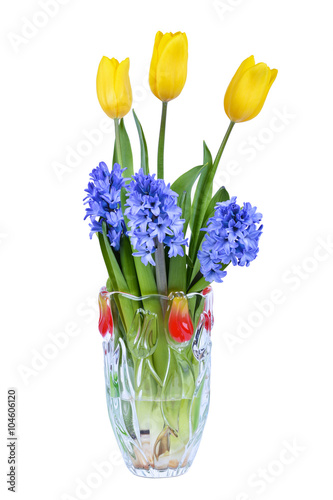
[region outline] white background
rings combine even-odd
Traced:
[[[43,15],[42,0],[19,0],[1,3],[1,185],[0,208],[1,346],[0,467],[1,498],[7,498],[6,399],[9,386],[18,391],[18,470],[17,499],[45,500],[125,498],[201,498],[206,495],[215,500],[296,499],[331,498],[333,493],[332,322],[332,137],[331,18],[329,1],[204,0],[122,0],[63,0],[52,15]],[[107,415],[104,386],[101,340],[97,328],[96,296],[107,276],[96,239],[89,240],[82,201],[90,170],[102,160],[111,163],[113,132],[100,132],[100,144],[87,144],[86,135],[101,127],[106,117],[99,107],[95,92],[95,78],[100,57],[130,58],[134,105],[145,130],[149,145],[151,166],[155,165],[160,103],[149,91],[147,77],[155,31],[186,31],[189,41],[188,79],[182,95],[170,104],[166,140],[166,167],[168,181],[201,161],[203,138],[215,154],[228,123],[223,108],[224,91],[240,62],[251,54],[280,71],[261,113],[255,120],[235,126],[217,175],[216,188],[225,184],[230,194],[255,204],[264,215],[264,230],[259,258],[248,269],[232,268],[223,284],[215,287],[215,317],[210,415],[196,460],[185,477],[148,482],[131,475],[122,463]],[[126,120],[138,168],[139,146],[131,115]],[[95,465],[104,461],[113,462],[113,470],[98,482]],[[66,165],[66,155],[75,149],[81,152],[72,166],[59,176],[59,164]],[[68,342],[63,349],[55,349],[51,336],[64,331]],[[81,489],[95,478],[94,489]],[[294,455],[283,450],[294,445]]]

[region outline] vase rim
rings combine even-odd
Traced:
[[[104,285],[100,290],[99,294],[105,296],[110,297],[119,295],[125,297],[129,299],[138,301],[150,299],[154,298],[159,299],[168,300],[166,301],[172,300],[177,297],[181,298],[184,297],[190,299],[197,296],[204,297],[209,297],[213,295],[213,290],[211,286],[206,287],[202,292],[197,292],[187,293],[187,294],[181,291],[172,292],[168,295],[156,294],[147,294],[142,296],[138,296],[128,293],[119,291],[115,291],[109,292]]]

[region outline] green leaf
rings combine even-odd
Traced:
[[[117,260],[107,238],[105,221],[103,224],[103,234],[97,233],[101,248],[103,257],[108,271],[109,277],[108,283],[113,291],[120,291],[125,293],[129,292],[126,281],[122,273]],[[133,307],[129,300],[122,297],[117,297],[115,300],[125,329],[128,328],[131,323],[133,315]]]
[[[184,191],[179,195],[178,200],[178,205],[180,209],[181,207],[182,212],[182,216],[184,216],[188,194],[186,191]]]
[[[128,178],[134,174],[133,165],[133,158],[131,146],[130,142],[125,126],[123,117],[119,125],[120,144],[122,160],[121,164],[122,168],[127,168],[126,175]],[[120,163],[120,162],[117,156],[116,147],[116,143],[114,146],[113,163]]]
[[[135,109],[132,110],[139,137],[140,144],[141,160],[141,167],[143,170],[145,175],[149,175],[149,165],[148,152],[147,145],[144,133],[140,122],[134,110]]]
[[[107,280],[106,287],[108,292],[112,292],[113,290],[112,283],[110,277]]]
[[[117,260],[107,238],[106,225],[104,221],[102,225],[103,227],[103,238],[106,251],[108,257],[109,267],[108,271],[111,279],[111,281],[115,281],[117,287],[116,290],[126,293],[129,293],[128,285],[124,277]]]
[[[191,270],[190,269],[188,275],[187,288],[189,288],[190,287],[195,277],[196,277],[200,270],[201,266],[201,264],[197,256],[194,264]]]
[[[129,239],[127,236],[123,235],[121,238],[120,247],[120,258],[122,270],[128,286],[129,293],[138,297],[140,296],[140,292],[138,283],[132,251]]]
[[[207,199],[209,200],[212,195],[212,184],[207,187],[207,179],[212,168],[212,156],[205,142],[203,144],[204,167],[200,175],[191,209],[191,215],[190,226],[192,231],[189,248],[189,257],[195,264],[196,256],[197,240],[199,236],[203,221],[204,215],[206,211],[208,203]],[[191,271],[188,267],[187,274],[187,282],[191,281]]]
[[[210,284],[210,283],[206,281],[204,277],[202,277],[195,283],[188,292],[188,294],[196,292],[200,292],[205,288],[211,285]]]
[[[153,270],[151,264],[148,264],[146,267],[142,262],[140,257],[134,257],[134,262],[141,293],[142,296],[153,294],[157,294],[158,293],[154,276]],[[152,310],[154,313],[156,308],[154,307]]]
[[[107,281],[107,287],[108,291],[112,291],[117,289],[116,285],[115,278],[110,260],[108,254],[103,236],[101,233],[97,233],[97,236],[99,241],[102,254],[106,267],[108,272],[109,278]]]
[[[189,193],[195,181],[203,168],[203,164],[198,166],[194,167],[180,176],[176,181],[172,184],[171,189],[180,195],[185,191]]]
[[[201,228],[205,213],[212,195],[214,178],[222,155],[231,132],[235,124],[235,123],[231,121],[226,132],[214,161],[212,161],[212,157],[205,143],[204,144],[204,164],[208,160],[210,166],[200,178],[197,188],[194,201],[195,208],[192,214],[192,231],[194,234],[194,239],[196,239]],[[193,254],[190,254],[193,259]]]
[[[194,263],[193,262],[187,254],[186,256],[186,260],[187,266],[191,268],[191,270],[194,266]]]
[[[184,251],[184,256],[176,255],[178,256],[170,258],[169,268],[168,283],[168,293],[173,292],[177,292],[181,291],[185,293],[186,289],[186,254]]]
[[[224,186],[222,186],[215,194],[208,205],[203,221],[205,226],[209,218],[211,218],[214,214],[215,210],[214,210],[217,203],[223,202],[229,200],[230,198],[228,191],[226,190]]]
[[[201,214],[205,212],[207,203],[205,205],[204,199],[210,199],[212,195],[213,185],[207,187],[207,192],[203,192],[206,186],[207,179],[213,163],[212,156],[205,142],[203,144],[203,156],[204,160],[203,162],[205,166],[201,173],[197,186],[192,206],[190,226],[192,231]]]
[[[186,221],[184,225],[184,234],[185,234],[191,215],[191,193],[193,185],[200,174],[203,171],[204,167],[202,164],[191,169],[183,174],[172,184],[171,189],[181,196],[185,190],[187,194],[183,211],[183,217]]]

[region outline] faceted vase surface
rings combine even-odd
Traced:
[[[200,442],[208,414],[210,395],[211,342],[213,292],[209,287],[201,293],[173,293],[168,296],[156,295],[137,297],[119,292],[108,292],[104,287],[99,294],[100,316],[99,329],[104,338],[103,345],[107,406],[112,427],[127,467],[135,475],[143,477],[171,477],[183,474],[192,464]]]

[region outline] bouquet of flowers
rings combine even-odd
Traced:
[[[224,100],[224,110],[231,121],[215,158],[204,142],[202,164],[187,171],[170,185],[164,171],[164,151],[168,103],[181,93],[187,78],[188,42],[185,33],[156,33],[149,75],[150,88],[162,105],[156,174],[151,172],[145,135],[137,115],[133,112],[141,149],[140,168],[135,172],[131,147],[124,121],[132,106],[132,95],[129,77],[129,58],[119,63],[116,59],[102,58],[97,72],[97,96],[102,109],[115,123],[114,150],[111,169],[103,161],[92,170],[84,201],[90,224],[90,236],[97,234],[108,275],[106,286],[102,288],[99,296],[100,312],[99,330],[103,338],[108,409],[111,422],[126,464],[135,475],[161,477],[178,475],[186,471],[195,456],[206,420],[209,403],[210,351],[210,335],[213,322],[211,282],[223,282],[229,265],[248,266],[257,257],[259,240],[262,233],[261,214],[248,202],[241,204],[222,187],[213,194],[213,182],[222,154],[235,123],[245,122],[257,116],[278,73],[263,63],[255,64],[253,55],[242,62],[228,86]]]

